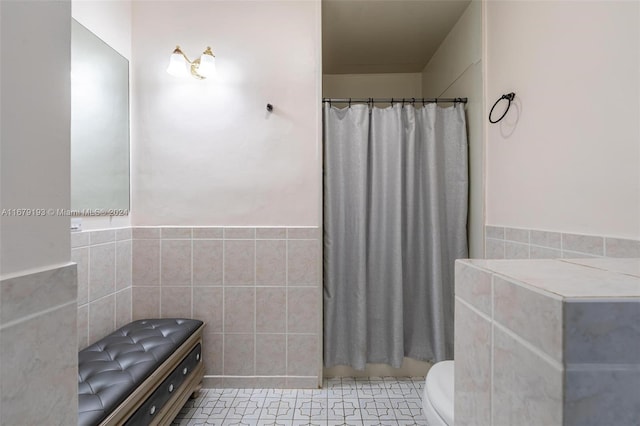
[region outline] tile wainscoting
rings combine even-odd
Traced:
[[[640,264],[637,259],[600,258],[596,259],[514,260],[460,260],[456,262],[455,333],[455,414],[456,425],[517,425],[525,418],[530,425],[635,425],[640,415],[640,399],[636,387],[640,380],[640,331],[636,326],[640,303]]]
[[[76,264],[67,264],[27,274],[3,278],[0,282],[0,375],[2,382],[0,389],[0,401],[1,423],[9,425],[28,424],[49,424],[53,418],[59,424],[77,424],[77,354],[75,350],[76,332]],[[37,401],[37,409],[30,403],[23,401]]]
[[[567,258],[604,257],[621,258],[640,258],[640,241],[602,236],[555,232],[540,230],[492,226],[486,225],[485,230],[485,259],[544,259]]]
[[[107,230],[76,232],[71,233],[71,260],[77,264],[78,276],[78,349],[81,349],[96,341],[132,320],[132,250],[131,227]]]
[[[316,388],[321,381],[321,330],[320,229],[316,227],[134,227],[114,230],[73,233],[72,260],[78,263],[79,283],[78,303],[80,346],[84,346],[131,320],[149,317],[193,317],[207,322],[204,337],[205,387],[223,387]]]

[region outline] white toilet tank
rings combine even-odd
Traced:
[[[425,382],[423,401],[423,407],[429,426],[454,426],[454,361],[442,361],[434,365],[428,372]]]

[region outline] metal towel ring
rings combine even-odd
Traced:
[[[507,94],[503,94],[494,104],[491,109],[489,115],[489,119],[490,123],[494,124],[497,123],[503,119],[506,115],[510,107],[511,103],[515,97],[515,94],[516,93],[512,92]],[[507,99],[508,103],[507,107],[502,115],[496,120],[492,120],[492,114],[494,109],[502,99]]]

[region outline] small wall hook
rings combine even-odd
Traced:
[[[273,110],[273,105],[269,103],[268,103],[266,107],[266,108],[268,112],[272,112]]]

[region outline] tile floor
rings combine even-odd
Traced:
[[[292,426],[338,426],[370,426],[377,425],[384,426],[427,425],[422,410],[421,396],[424,383],[424,377],[409,378],[386,377],[382,378],[334,378],[326,380],[322,389],[204,389],[197,399],[189,400],[172,425]]]

